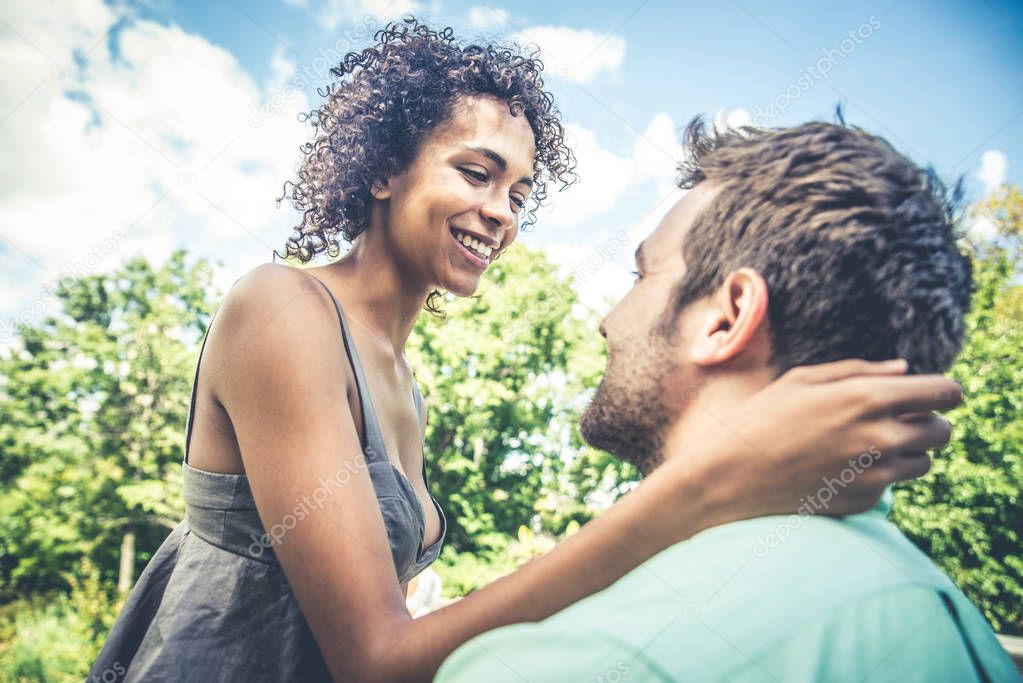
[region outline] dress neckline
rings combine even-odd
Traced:
[[[392,463],[387,461],[395,475],[405,482],[412,499],[416,504],[420,518],[423,523],[423,532],[419,546],[420,550],[417,559],[417,564],[437,546],[442,543],[446,535],[446,519],[441,508],[433,495],[428,492],[430,499],[438,513],[441,522],[439,536],[427,546],[422,545],[426,542],[425,531],[425,511],[422,506],[422,502],[416,494],[411,480]],[[251,491],[246,473],[218,473],[196,467],[186,461],[182,461],[183,468],[203,477],[222,480],[226,482],[243,482],[247,489]]]

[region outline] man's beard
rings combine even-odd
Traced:
[[[657,340],[651,338],[651,345],[642,348],[630,347],[628,360],[610,355],[606,372],[591,401],[579,419],[582,437],[593,447],[607,451],[636,466],[645,477],[662,462],[665,433],[673,418],[665,399],[672,393],[666,390],[673,377],[677,379],[679,374],[671,356],[657,345]]]

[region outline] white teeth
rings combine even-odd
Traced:
[[[459,232],[456,236],[456,240],[476,252],[482,255],[486,258],[489,258],[490,254],[493,252],[494,248],[487,245],[479,240],[464,233]]]

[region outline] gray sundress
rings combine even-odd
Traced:
[[[90,673],[89,681],[330,681],[330,677],[321,654],[272,548],[273,542],[262,526],[245,474],[216,474],[189,466],[188,448],[192,427],[201,349],[196,369],[186,433],[183,488],[186,511],[184,520],[171,532],[148,563],[122,609]],[[412,484],[390,463],[361,365],[340,305],[323,282],[338,314],[344,346],[355,376],[362,409],[365,460],[381,507],[399,582],[406,583],[438,557],[447,528],[444,512],[431,496],[441,518],[441,537],[424,551],[425,516]],[[418,410],[423,400],[414,381],[413,396]]]

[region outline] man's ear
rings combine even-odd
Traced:
[[[720,288],[696,312],[695,330],[696,336],[690,351],[690,361],[701,366],[714,366],[731,360],[751,348],[760,333],[765,332],[769,295],[764,279],[756,270],[744,267],[728,275]]]
[[[379,200],[388,199],[391,195],[388,179],[378,179],[373,182],[371,186],[371,194],[374,198]]]

